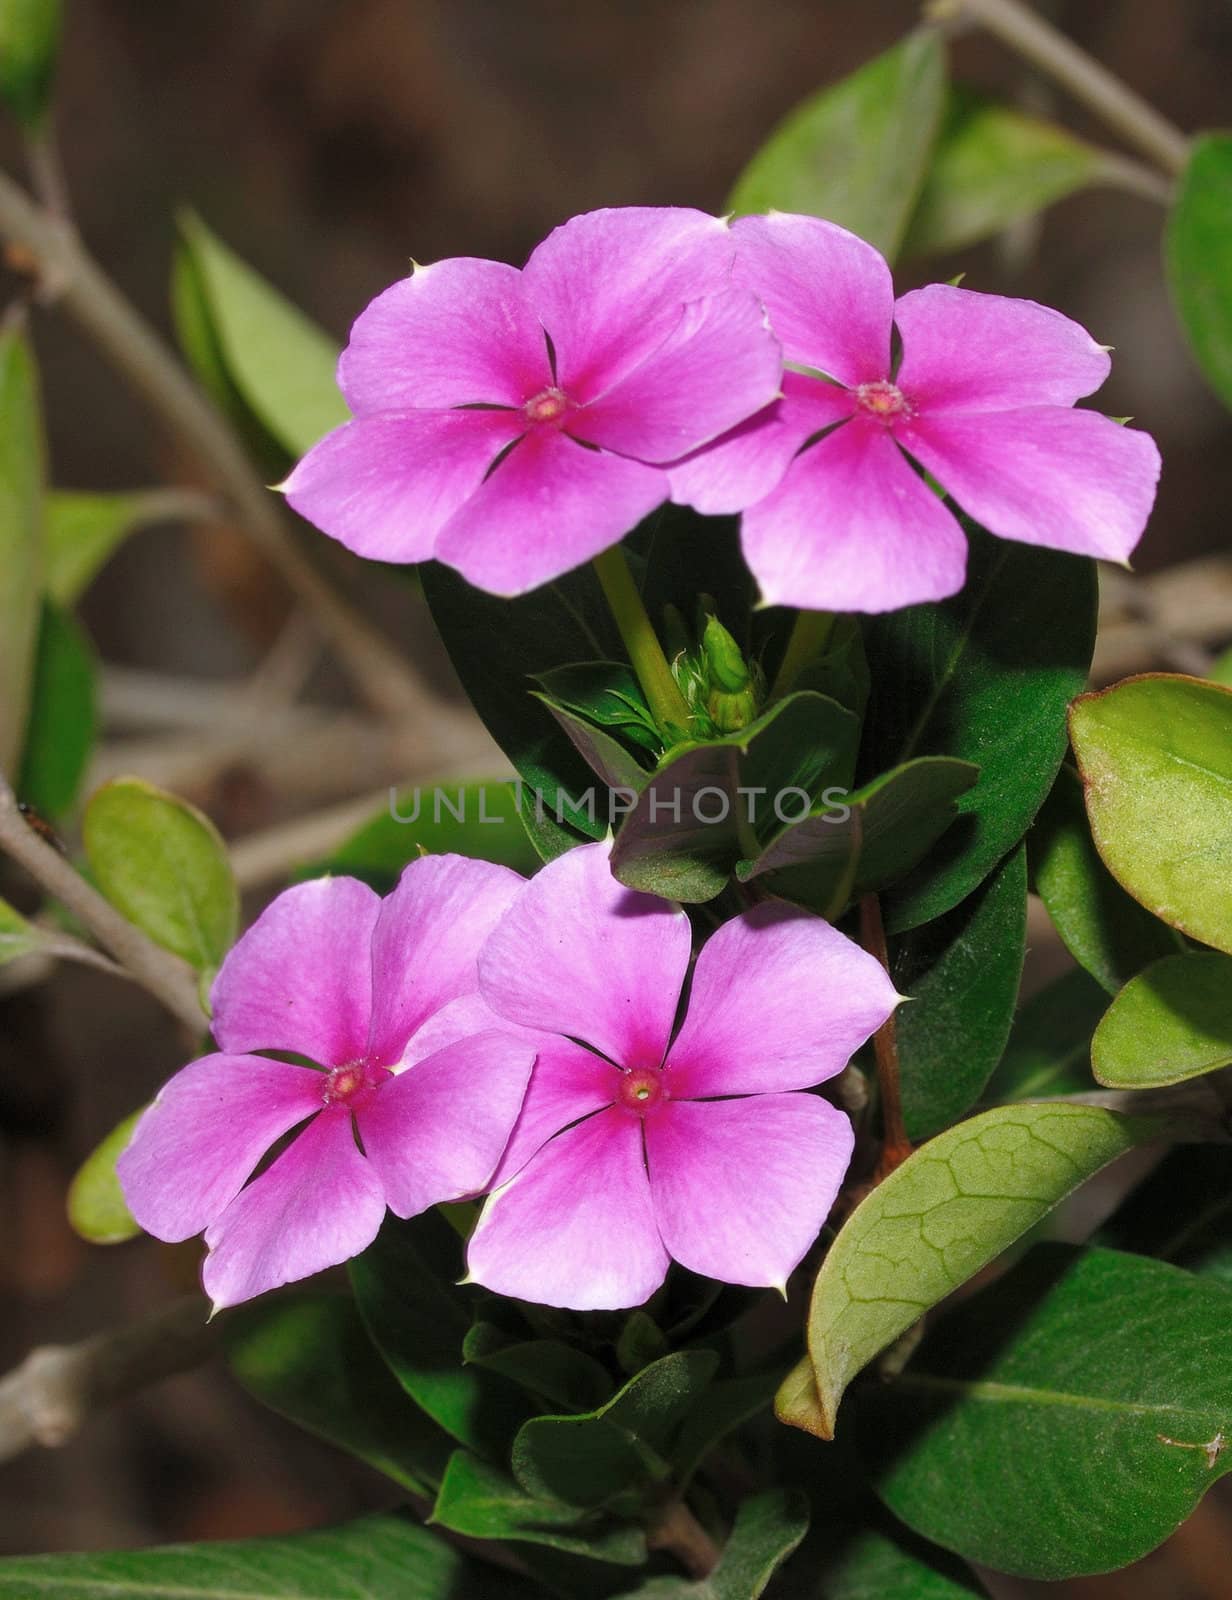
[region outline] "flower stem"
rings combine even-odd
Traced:
[[[893,1013],[875,1034],[873,1041],[882,1113],[883,1145],[875,1176],[878,1181],[887,1176],[911,1154],[912,1148],[903,1120],[895,1017]],[[863,896],[860,903],[861,944],[889,972],[888,951],[878,896],[874,892]]]
[[[675,1499],[667,1506],[653,1528],[648,1531],[647,1542],[651,1549],[663,1550],[673,1555],[694,1579],[706,1579],[719,1563],[721,1550],[681,1499]]]
[[[775,701],[786,695],[803,669],[825,649],[837,619],[834,613],[823,611],[802,611],[797,613],[784,654],[771,690],[770,700]]]
[[[595,557],[593,565],[650,710],[661,730],[666,733],[672,729],[686,732],[691,722],[689,710],[677,685],[635,583],[622,547],[618,543]]]

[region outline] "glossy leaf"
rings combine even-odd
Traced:
[[[956,86],[950,92],[945,118],[902,249],[904,257],[943,253],[969,246],[1002,231],[1010,224],[1105,178],[1109,156],[1060,127]]]
[[[62,606],[73,605],[117,548],[132,535],[150,527],[183,520],[190,508],[184,492],[176,490],[151,490],[126,493],[102,493],[56,490],[46,497],[45,572],[47,594]]]
[[[909,1137],[919,1141],[958,1120],[979,1098],[1004,1051],[1011,1028],[1025,956],[1027,889],[1025,854],[1020,848],[970,897],[944,917],[899,939],[893,950],[891,968],[895,986],[912,1001],[898,1010],[896,1023],[904,1120]]]
[[[737,214],[777,210],[815,214],[837,223],[866,238],[891,259],[898,250],[919,194],[940,126],[944,102],[946,69],[942,41],[935,30],[923,27],[846,78],[826,88],[788,114],[740,175],[728,203]]]
[[[6,901],[0,899],[0,966],[42,948],[43,941],[40,931],[18,912]]]
[[[1180,180],[1165,236],[1165,256],[1172,301],[1194,355],[1211,388],[1232,408],[1232,234],[1228,227],[1228,208],[1232,200],[1232,135],[1214,132],[1195,139],[1188,164]]]
[[[62,16],[61,0],[0,0],[0,100],[27,130],[38,130],[49,110],[61,34]]]
[[[25,740],[41,616],[43,573],[43,527],[42,504],[44,453],[37,373],[30,347],[21,332],[12,327],[0,334],[0,574],[0,750],[0,770],[13,774]]]
[[[823,1263],[813,1291],[808,1324],[808,1346],[817,1387],[814,1431],[831,1438],[840,1399],[854,1375],[934,1306],[999,1255],[1083,1181],[1155,1130],[1158,1125],[1089,1106],[1047,1104],[998,1107],[947,1130],[917,1150],[862,1201],[844,1224]],[[801,1401],[801,1375],[795,1374],[792,1390],[783,1392],[779,1415],[789,1400]]]
[[[93,1151],[78,1170],[69,1187],[67,1198],[68,1219],[75,1232],[91,1243],[110,1244],[123,1242],[138,1235],[142,1230],[130,1213],[116,1175],[116,1163],[128,1145],[137,1121],[142,1113],[140,1109],[122,1120]]]
[[[1232,954],[1232,696],[1232,690],[1180,675],[1153,674],[1130,679],[1076,701],[1070,716],[1071,737],[1085,789],[1092,836],[1106,867],[1133,897],[1173,927],[1213,947]]]
[[[1096,1079],[1110,1087],[1135,1089],[1158,1087],[1207,1073],[1232,1063],[1232,958],[1216,952],[1167,957],[1136,977],[1117,996],[1095,1032],[1092,1044],[1092,1066]]]
[[[675,1577],[655,1578],[623,1596],[620,1600],[759,1600],[779,1568],[798,1547],[808,1528],[808,1504],[803,1494],[793,1490],[773,1490],[742,1501],[733,1526],[716,1569],[706,1578],[694,1581]]]
[[[37,647],[28,726],[17,788],[20,798],[49,819],[62,816],[73,808],[87,770],[97,731],[96,677],[97,667],[92,644],[72,614],[44,601]]]
[[[121,778],[104,785],[90,798],[83,820],[83,839],[91,873],[98,888],[123,914],[156,941],[206,974],[218,967],[235,937],[238,915],[238,893],[224,844],[208,817],[187,802],[139,779]]]
[[[1087,1092],[1095,1088],[1089,1069],[1092,1034],[1107,1005],[1107,994],[1087,972],[1075,968],[1044,988],[1023,1005],[1014,1022],[1004,1055],[987,1087],[985,1098],[993,1102],[1015,1102],[1050,1096]]]
[[[957,800],[959,818],[941,837],[926,859],[884,898],[887,929],[900,932],[940,916],[964,899],[1020,840],[1050,790],[1065,752],[1065,707],[1085,683],[1094,641],[1096,597],[1094,563],[1081,558],[994,539],[967,523],[970,546],[967,586],[942,604],[911,607],[869,620],[865,641],[874,685],[864,746],[864,769],[871,776],[918,755],[943,755],[979,764],[980,779]]]
[[[1232,1453],[1224,1448],[1232,1380],[1232,1351],[1227,1338],[1232,1291],[1165,1263],[1111,1251],[1040,1245],[1008,1276],[944,1319],[893,1384],[861,1392],[857,1416],[860,1439],[879,1471],[878,1491],[893,1513],[926,1538],[997,1570],[1050,1581],[1124,1567],[1158,1546],[1192,1511],[1209,1487],[1232,1467]]]
[[[580,716],[597,727],[619,730],[633,745],[657,755],[662,748],[662,738],[631,667],[622,662],[581,662],[556,668],[540,676],[539,681],[547,702]]]

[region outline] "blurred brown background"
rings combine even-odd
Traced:
[[[742,162],[795,101],[889,45],[916,17],[908,0],[194,0],[69,0],[58,131],[77,220],[92,249],[130,295],[164,328],[174,207],[184,202],[339,338],[367,299],[417,260],[469,253],[519,260],[550,227],[576,211],[618,203],[691,204],[718,211]],[[93,1143],[184,1059],[181,1045],[152,1003],[97,976],[68,973],[3,998],[0,1013],[0,1370],[38,1341],[71,1339],[157,1304],[193,1266],[142,1240],[107,1252],[77,1243],[63,1219],[64,1186]],[[34,1452],[0,1470],[0,1551],[55,1549],[275,1532],[342,1516],[393,1497],[382,1483],[252,1406],[217,1370],[175,1380],[97,1421],[62,1452]],[[1166,302],[1159,262],[1160,211],[1149,202],[1101,192],[1056,207],[1038,233],[927,266],[929,279],[966,270],[968,286],[1030,296],[1061,307],[1117,348],[1115,375],[1100,404],[1156,433],[1166,461],[1161,500],[1139,564],[1145,571],[1224,547],[1232,482],[1232,426],[1184,353]],[[283,589],[232,532],[152,531],[133,540],[96,582],[83,613],[116,678],[111,737],[123,740],[139,690],[206,679],[227,695],[276,643],[289,613]],[[1046,8],[1059,23],[1187,130],[1232,121],[1232,6],[1221,0],[1069,0]],[[186,464],[90,348],[51,314],[38,319],[55,482],[65,488],[133,487],[184,476]],[[277,770],[236,748],[185,763],[182,738],[149,773],[193,795],[233,834],[269,827],[285,814],[373,789],[406,771],[402,745],[373,731],[330,724],[332,737]],[[1189,1597],[1231,1594],[1232,1539],[1218,1511],[1207,1506],[1165,1553],[1134,1573],[1067,1586],[1071,1595]],[[991,41],[967,35],[954,48],[959,75],[1102,135]],[[448,672],[415,597],[348,564],[343,574],[448,696]],[[345,703],[336,674],[284,634],[282,644],[312,703],[328,711]],[[13,140],[0,151],[9,170],[21,170]]]

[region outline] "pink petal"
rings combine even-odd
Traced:
[[[355,415],[487,403],[518,407],[552,382],[544,331],[526,296],[521,273],[507,264],[472,258],[454,258],[419,267],[373,300],[353,325],[349,343],[339,361],[338,382]]]
[[[168,1082],[142,1116],[115,1169],[130,1210],[145,1231],[166,1242],[179,1242],[203,1231],[235,1197],[267,1151],[288,1130],[322,1108],[323,1075],[307,1068],[253,1056],[212,1054],[187,1065]]]
[[[227,955],[212,988],[213,1034],[224,1051],[288,1050],[330,1067],[361,1058],[367,1043],[372,991],[372,939],[381,903],[374,891],[353,878],[339,877],[306,882],[286,890],[273,901]]]
[[[317,527],[363,557],[410,564],[430,558],[438,531],[479,486],[499,451],[526,428],[521,413],[487,410],[425,411],[397,416],[369,417],[344,424],[321,440],[299,463],[282,486],[291,507]]]
[[[478,587],[505,597],[525,593],[567,572],[616,543],[668,496],[668,479],[660,469],[587,448],[549,426],[540,426],[527,435],[442,530],[434,553]]]
[[[522,1036],[537,1039],[535,1064],[525,1098],[511,1136],[490,1185],[495,1189],[513,1177],[554,1135],[585,1116],[612,1105],[619,1091],[620,1074],[610,1062],[568,1039],[553,1034],[534,1035],[527,1029]]]
[[[468,1248],[469,1278],[499,1294],[543,1304],[582,1310],[613,1310],[640,1305],[662,1284],[669,1262],[655,1223],[644,1161],[641,1120],[627,1111],[612,1109],[594,1115],[551,1141],[511,1182],[488,1198]]]
[[[554,343],[557,383],[579,403],[606,391],[643,361],[674,330],[685,304],[706,297],[729,284],[735,251],[727,224],[698,210],[664,207],[607,208],[578,216],[553,231],[531,254],[523,273],[527,294]]]
[[[523,889],[484,947],[479,964],[481,993],[497,1014],[524,1026],[583,1040],[624,1068],[661,1065],[690,957],[691,935],[689,920],[679,907],[652,896],[627,890],[612,876],[607,843],[575,847],[546,865]]]
[[[924,414],[935,410],[986,411],[1040,405],[1068,405],[1099,388],[1110,373],[1110,357],[1079,324],[1050,308],[1033,302],[938,284],[904,294],[896,304],[895,319],[903,341],[903,355],[896,383]]]
[[[900,999],[879,962],[821,918],[778,902],[765,902],[720,926],[698,955],[691,987],[687,1017],[669,1053],[668,1090],[673,1099],[800,1089],[820,1083],[840,1072],[860,1045],[887,1019]]]
[[[746,560],[757,579],[765,602],[822,610],[880,612],[947,596],[959,590],[965,579],[966,541],[954,517],[904,460],[887,431],[879,423],[857,416],[796,457],[780,487],[743,516],[742,543]]]
[[[475,1194],[487,1187],[517,1119],[535,1056],[534,1049],[517,1039],[491,1032],[450,1045],[382,1084],[369,1102],[355,1113],[366,1156],[380,1179],[388,1206],[402,1218],[416,1215],[433,1205]]]
[[[645,462],[670,461],[704,444],[769,404],[779,394],[782,375],[781,350],[769,330],[761,303],[745,290],[731,289],[685,307],[671,335],[633,371],[568,420],[572,435]]]
[[[667,467],[673,499],[706,515],[734,514],[756,504],[778,486],[796,454],[810,437],[853,414],[853,402],[848,390],[803,374],[787,371],[782,380],[783,397],[711,444]]]
[[[784,213],[740,218],[731,228],[737,247],[736,277],[763,300],[788,362],[813,368],[850,387],[886,378],[889,372],[893,293],[891,273],[884,259],[873,247],[841,227],[818,218]]]
[[[1121,425],[1093,411],[1048,406],[1007,412],[921,417],[898,431],[903,444],[933,473],[967,514],[1000,537],[1055,549],[1124,562],[1137,544],[1152,509],[1160,468],[1159,451],[1148,434]]]
[[[854,1140],[848,1117],[820,1097],[807,1094],[776,1094],[713,1102],[668,1102],[645,1119],[647,1157],[655,1219],[670,1255],[695,1273],[725,1282],[780,1289],[819,1233],[834,1202],[851,1157]]]
[[[382,904],[372,941],[374,1000],[367,1054],[372,1064],[391,1067],[401,1061],[409,1038],[441,1007],[478,987],[477,958],[483,943],[525,882],[520,875],[508,868],[458,855],[428,855],[411,862]]]
[[[377,1173],[356,1147],[350,1114],[339,1107],[318,1115],[265,1172],[246,1187],[205,1233],[210,1252],[203,1266],[203,1283],[216,1311],[348,1260],[363,1251],[376,1236],[386,1208]]]
[[[401,1055],[401,1066],[406,1067],[414,1065],[448,1046],[481,1033],[498,1031],[507,1035],[535,1041],[535,1048],[544,1036],[522,1028],[497,1016],[476,991],[450,1001],[429,1017],[410,1037]]]

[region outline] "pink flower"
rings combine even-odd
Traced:
[[[623,888],[612,876],[605,844],[575,848],[545,867],[522,889],[479,956],[481,994],[497,1016],[539,1032],[538,1055],[524,1107],[469,1246],[469,1276],[497,1293],[584,1310],[639,1305],[662,1283],[671,1257],[699,1274],[734,1283],[781,1286],[816,1237],[833,1202],[852,1153],[849,1119],[822,1097],[796,1092],[833,1076],[891,1012],[898,999],[880,964],[819,918],[779,903],[764,903],[720,927],[697,957],[685,1021],[672,1033],[690,958],[690,923],[680,907]]]
[[[615,543],[670,494],[664,464],[694,450],[765,406],[779,391],[782,358],[755,295],[732,287],[733,240],[725,223],[694,210],[626,208],[590,212],[559,227],[533,252],[522,271],[501,263],[461,257],[419,268],[379,296],[359,317],[339,364],[338,381],[355,417],[311,449],[284,484],[289,503],[317,526],[363,556],[394,562],[444,561],[484,590],[517,595],[551,580]]]
[[[745,510],[743,551],[767,601],[805,608],[878,612],[948,596],[963,587],[967,547],[958,522],[909,463],[908,456],[928,470],[969,516],[1003,538],[1118,561],[1126,560],[1141,534],[1154,501],[1160,457],[1150,436],[1074,405],[1105,382],[1110,357],[1076,322],[1032,302],[935,285],[894,298],[889,268],[876,249],[834,224],[805,216],[774,214],[735,222],[738,278],[763,298],[789,364],[782,398],[766,413],[672,470],[673,496],[707,512]],[[902,361],[895,373],[891,360],[892,325],[902,338]]]
[[[519,1112],[535,1053],[525,1042],[491,1031],[471,1037],[458,1020],[476,986],[476,952],[524,880],[508,869],[444,854],[415,861],[385,901],[353,878],[307,882],[280,894],[230,952],[213,986],[213,1031],[222,1052],[193,1062],[172,1078],[142,1117],[117,1169],[126,1200],[140,1225],[160,1239],[179,1242],[205,1230],[204,1284],[216,1310],[349,1259],[374,1240],[387,1206],[402,1218],[485,1188]],[[319,1063],[325,1072],[252,1053],[257,1050],[287,1051]],[[294,1138],[255,1179],[247,1181],[271,1147],[302,1123]]]

